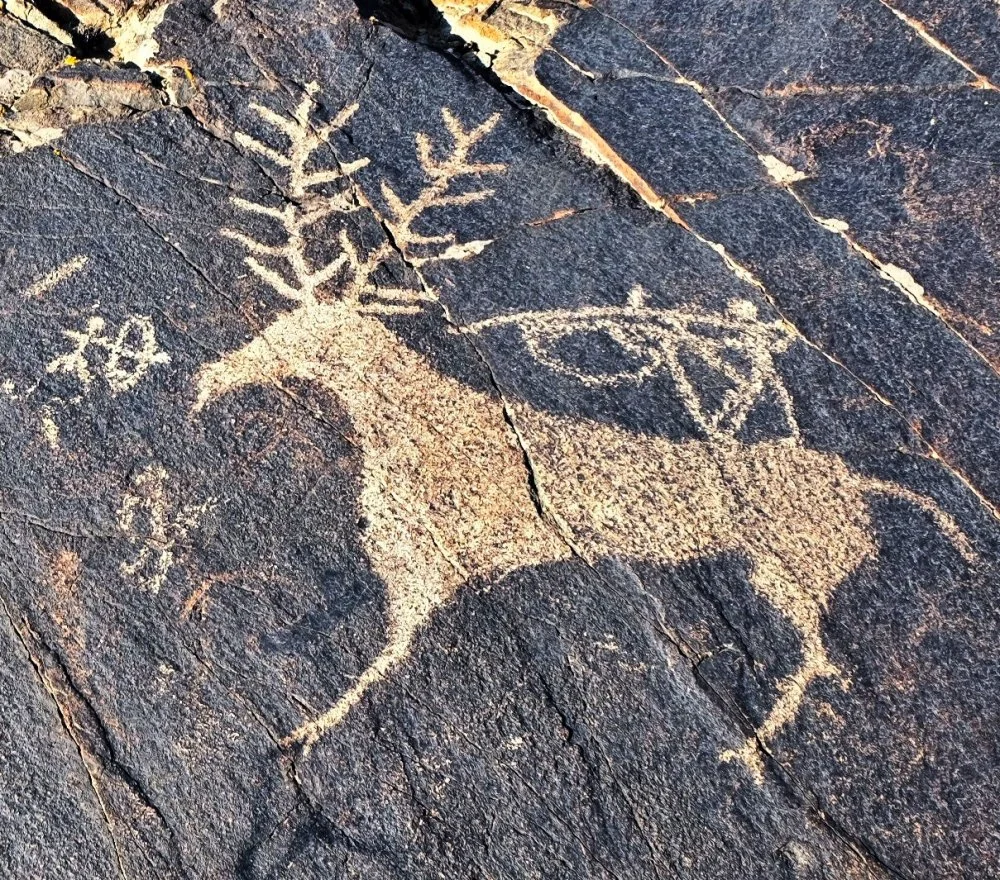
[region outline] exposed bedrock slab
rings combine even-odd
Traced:
[[[991,805],[997,802],[998,438],[989,162],[993,94],[968,68],[992,75],[975,41],[955,38],[972,18],[876,3],[799,5],[443,3],[396,8],[345,2],[87,4],[0,12],[0,64],[13,71],[0,178],[2,509],[0,587],[8,710],[0,834],[11,877],[247,877],[911,878],[989,876],[999,858]]]

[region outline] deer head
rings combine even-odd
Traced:
[[[469,130],[446,108],[441,115],[453,144],[442,157],[425,134],[417,134],[414,146],[427,182],[415,199],[405,202],[387,182],[380,183],[385,210],[378,211],[352,176],[370,163],[368,158],[343,163],[335,157],[334,167],[314,171],[316,155],[334,133],[348,125],[359,105],[348,106],[330,121],[315,126],[312,121],[317,85],[311,84],[290,118],[258,103],[250,106],[286,142],[281,150],[238,131],[234,142],[271,164],[284,177],[283,204],[277,207],[235,196],[231,201],[240,211],[268,219],[279,228],[282,244],[269,244],[236,228],[224,228],[221,234],[246,248],[245,263],[255,276],[294,307],[280,315],[251,342],[199,371],[196,409],[245,384],[279,381],[290,376],[311,377],[320,366],[329,374],[332,338],[349,335],[360,345],[363,323],[384,315],[415,313],[437,297],[420,275],[421,266],[435,261],[464,259],[481,252],[490,241],[459,242],[454,234],[424,235],[414,226],[427,209],[471,204],[493,195],[489,188],[455,193],[454,184],[460,179],[501,172],[505,165],[472,161],[471,151],[497,124],[499,113]],[[344,228],[338,233],[326,261],[318,264],[308,253],[311,229],[329,218],[364,210],[372,212],[387,233],[376,247],[363,251]],[[417,271],[420,288],[385,288],[375,281],[377,270],[395,258]]]

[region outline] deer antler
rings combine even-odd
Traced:
[[[236,132],[235,141],[287,173],[289,203],[277,208],[235,196],[231,201],[240,210],[272,218],[280,223],[286,235],[285,243],[279,246],[269,245],[236,229],[224,228],[222,234],[242,244],[248,251],[245,261],[254,274],[285,298],[304,304],[314,304],[320,288],[329,282],[346,266],[352,266],[353,249],[342,248],[335,258],[319,266],[314,266],[306,254],[306,230],[334,213],[349,213],[361,207],[346,194],[323,195],[313,191],[315,187],[348,178],[370,162],[367,158],[347,163],[338,163],[336,168],[317,171],[308,170],[308,164],[317,150],[328,142],[330,136],[349,122],[358,108],[357,104],[347,107],[328,123],[316,128],[309,122],[317,87],[312,83],[290,118],[258,103],[251,104],[251,108],[267,123],[287,138],[289,148],[283,153],[242,132]],[[291,271],[292,280],[261,262],[260,257],[283,260]]]
[[[359,107],[351,104],[329,122],[317,128],[309,122],[318,86],[311,84],[290,118],[257,103],[250,106],[260,117],[289,141],[284,153],[240,131],[234,141],[288,174],[287,204],[278,208],[235,196],[231,201],[239,210],[272,218],[282,225],[286,239],[284,245],[267,244],[239,230],[226,227],[221,233],[243,245],[249,251],[244,260],[253,273],[281,296],[304,305],[316,304],[318,290],[343,273],[342,295],[355,300],[364,294],[377,295],[380,302],[366,304],[366,311],[388,314],[418,312],[421,304],[436,299],[431,293],[406,289],[378,289],[371,278],[397,248],[414,268],[431,261],[463,259],[481,252],[490,241],[472,241],[459,244],[455,234],[423,235],[413,230],[413,223],[430,208],[467,205],[488,198],[494,191],[487,189],[456,194],[451,188],[459,178],[504,171],[505,165],[470,161],[470,152],[498,124],[499,113],[468,131],[447,108],[441,112],[453,142],[451,152],[441,160],[435,157],[430,139],[423,132],[416,135],[416,150],[421,166],[429,182],[412,202],[406,202],[384,181],[381,190],[389,209],[388,216],[381,218],[393,236],[364,255],[344,230],[338,235],[339,254],[321,266],[314,266],[306,255],[306,230],[331,215],[373,207],[358,188],[331,196],[315,192],[315,187],[351,178],[354,173],[369,164],[367,157],[326,170],[308,170],[309,162],[334,132],[346,126]],[[291,271],[291,280],[261,260],[282,260]],[[431,256],[411,253],[413,248],[424,249],[436,245],[444,246]]]
[[[449,109],[442,108],[442,117],[452,140],[452,149],[443,159],[436,158],[430,138],[422,132],[415,136],[415,150],[422,169],[428,181],[416,198],[405,202],[387,182],[382,182],[380,189],[389,212],[380,218],[392,236],[395,247],[402,253],[408,264],[417,269],[430,262],[462,260],[480,253],[492,242],[487,239],[459,243],[456,234],[424,235],[414,230],[413,225],[426,211],[436,207],[462,206],[481,201],[493,195],[492,188],[459,193],[453,192],[451,187],[461,178],[503,172],[507,167],[503,164],[470,161],[470,152],[495,128],[501,114],[495,114],[479,125],[467,130]],[[436,295],[426,285],[424,290],[402,289],[383,289],[366,291],[378,294],[378,301],[366,304],[364,310],[377,314],[412,314],[420,312],[424,304],[437,301]],[[434,246],[439,246],[438,251],[426,252]],[[414,253],[415,249],[423,251],[423,255]],[[376,207],[369,206],[378,215]]]
[[[474,147],[495,128],[501,114],[496,114],[472,129],[466,130],[449,109],[443,108],[442,117],[453,143],[451,151],[443,160],[435,158],[432,143],[426,134],[418,133],[415,139],[416,151],[421,167],[429,182],[414,200],[405,203],[388,183],[382,182],[381,191],[390,211],[385,220],[397,244],[411,264],[418,267],[429,262],[463,259],[481,252],[490,241],[473,241],[459,244],[454,233],[439,235],[422,235],[413,229],[414,222],[429,209],[437,207],[464,206],[487,199],[495,193],[491,188],[460,193],[452,192],[452,186],[461,178],[503,172],[507,167],[500,163],[485,163],[470,161],[469,156]],[[421,256],[412,252],[414,248],[425,249],[433,245],[445,246],[434,254]]]

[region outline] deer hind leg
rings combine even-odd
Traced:
[[[466,578],[458,564],[448,558],[426,520],[415,521],[411,510],[387,509],[384,502],[372,508],[365,506],[363,493],[362,502],[372,521],[365,534],[365,548],[372,566],[384,583],[387,595],[388,629],[385,647],[333,706],[314,719],[303,724],[282,741],[283,748],[299,745],[308,750],[325,734],[339,725],[372,687],[385,679],[392,670],[409,656],[415,636],[431,617],[435,609],[446,601]]]
[[[798,670],[778,683],[778,697],[762,723],[739,749],[724,751],[721,760],[742,762],[758,783],[763,781],[764,768],[760,748],[767,747],[781,730],[794,720],[803,705],[808,687],[816,679],[830,677],[838,679],[845,686],[849,683],[839,668],[830,661],[823,643],[820,625],[820,610],[837,584],[830,584],[829,589],[817,588],[815,584],[806,587],[791,576],[786,566],[779,560],[756,560],[751,580],[757,594],[767,598],[787,616],[801,636],[802,661]]]

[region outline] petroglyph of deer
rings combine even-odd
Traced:
[[[761,321],[750,303],[736,302],[722,316],[695,309],[652,309],[638,288],[621,307],[512,316],[466,328],[484,334],[513,321],[543,362],[560,325],[604,328],[647,364],[633,378],[666,368],[705,436],[680,443],[502,400],[443,374],[388,327],[382,316],[435,308],[433,291],[378,289],[372,275],[399,249],[413,266],[432,260],[469,258],[489,244],[419,234],[413,223],[431,206],[471,204],[491,194],[468,183],[502,167],[473,161],[470,153],[498,120],[467,129],[444,110],[452,147],[442,157],[424,134],[415,141],[427,186],[409,203],[383,183],[384,223],[393,238],[364,252],[342,231],[330,262],[318,266],[305,255],[308,227],[333,213],[375,208],[349,177],[365,160],[326,171],[306,170],[314,151],[355,112],[351,107],[325,126],[311,127],[311,98],[307,95],[290,119],[261,106],[256,111],[290,142],[285,153],[241,135],[240,142],[287,171],[290,198],[277,208],[237,199],[239,209],[266,216],[284,229],[284,245],[265,244],[235,229],[224,233],[247,248],[246,262],[255,275],[294,304],[247,344],[202,369],[197,378],[197,409],[244,385],[300,380],[316,383],[337,397],[349,417],[362,459],[360,498],[365,553],[387,591],[389,625],[385,648],[334,706],[289,735],[285,743],[310,745],[341,722],[367,691],[409,655],[417,631],[469,581],[491,581],[520,568],[580,557],[590,562],[609,556],[673,565],[730,550],[748,558],[753,588],[787,618],[802,637],[800,670],[779,685],[779,697],[755,736],[734,754],[759,776],[758,739],[766,743],[796,714],[811,680],[839,674],[824,650],[820,618],[836,586],[877,552],[867,500],[875,492],[907,500],[931,518],[964,555],[972,551],[953,520],[932,501],[905,488],[855,473],[837,456],[808,449],[798,443],[790,399],[771,358],[793,341],[782,324]],[[790,440],[743,444],[735,437],[754,401],[768,387],[775,391],[794,432]],[[706,413],[676,354],[684,346],[733,381],[735,389],[715,414]],[[611,384],[629,377],[613,373],[586,380]],[[332,183],[346,188],[333,196],[323,193]]]

